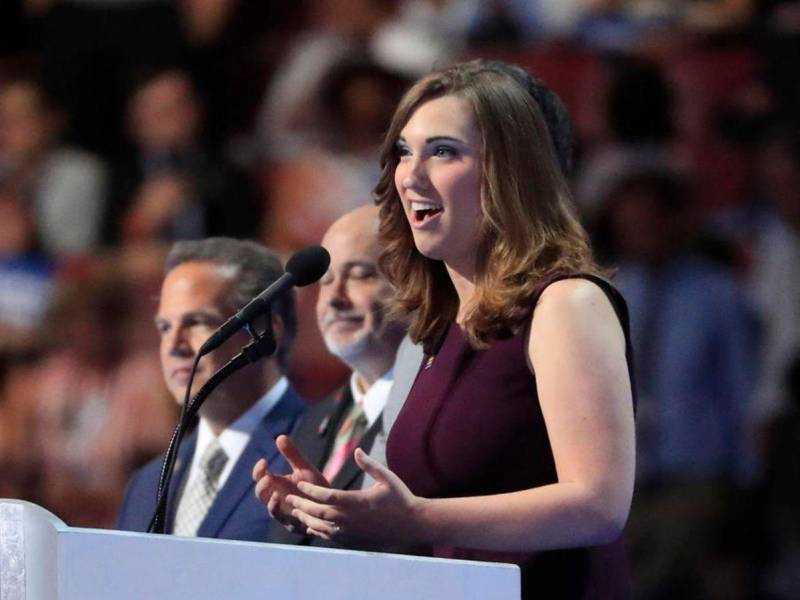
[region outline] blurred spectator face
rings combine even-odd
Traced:
[[[340,146],[344,146],[346,151],[353,153],[363,152],[374,158],[375,148],[379,145],[387,128],[405,82],[398,76],[369,61],[359,62],[343,61],[330,72],[321,89],[322,106],[334,140]]]
[[[309,4],[309,14],[317,27],[324,30],[358,38],[363,38],[369,36],[375,28],[392,14],[394,9],[392,0],[312,0]]]
[[[388,303],[393,293],[392,287],[379,270],[377,262],[379,249],[376,238],[376,211],[372,207],[350,213],[335,223],[323,238],[322,244],[331,254],[330,268],[320,281],[320,289],[316,308],[318,325],[328,350],[349,364],[371,354],[382,353],[386,346],[399,341],[396,324],[385,319]]]
[[[15,83],[0,89],[0,161],[9,163],[16,166],[36,158],[49,144],[55,132],[55,119],[50,110],[46,108],[41,92],[33,83]]]
[[[674,116],[675,93],[670,82],[666,78],[661,67],[655,63],[636,60],[625,60],[618,66],[608,91],[606,111],[609,124],[618,141],[629,144],[652,143],[667,143],[672,137],[675,129]]]
[[[669,231],[672,225],[670,219],[659,206],[657,200],[645,188],[633,187],[621,191],[616,199],[611,214],[611,224],[614,243],[623,259],[651,262],[657,261],[669,253]]]
[[[376,146],[380,141],[383,133],[388,126],[395,103],[392,93],[378,78],[362,77],[352,80],[342,91],[342,115],[347,133],[349,138],[367,137],[365,141],[371,142],[367,146]]]
[[[8,257],[21,255],[28,251],[33,243],[34,231],[32,220],[22,204],[12,197],[3,195],[0,191],[0,257]]]
[[[59,282],[55,300],[50,313],[49,331],[78,362],[86,366],[103,370],[113,367],[121,357],[124,341],[123,336],[124,323],[129,314],[130,291],[126,283],[119,279],[116,273],[102,273],[91,271],[83,275],[67,277]]]
[[[231,299],[236,281],[235,272],[230,268],[207,262],[187,262],[177,266],[167,274],[162,285],[158,310],[155,321],[160,337],[160,355],[163,375],[168,389],[178,403],[182,403],[191,370],[192,363],[200,347],[229,316],[235,312]],[[240,332],[200,361],[193,384],[194,394],[222,366],[249,341],[247,334]],[[240,381],[236,374],[228,379],[216,389],[236,393],[236,385]],[[253,377],[251,373],[245,377]]]
[[[187,76],[176,71],[163,74],[153,79],[137,90],[132,97],[130,107],[130,125],[132,137],[142,150],[152,152],[166,152],[183,149],[194,143],[198,132],[200,113],[198,102],[192,84]]]

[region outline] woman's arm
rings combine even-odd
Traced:
[[[336,539],[370,539],[391,543],[420,543],[510,551],[530,551],[605,544],[619,537],[626,520],[632,495],[634,474],[634,431],[631,395],[622,329],[608,299],[596,285],[584,280],[567,280],[551,284],[543,294],[532,319],[528,349],[557,471],[558,483],[516,492],[490,496],[446,499],[424,499],[413,496],[394,474],[357,452],[357,462],[379,482],[365,492],[342,492],[300,483],[299,489],[311,499],[290,496],[287,500],[295,509],[293,514],[315,534]]]

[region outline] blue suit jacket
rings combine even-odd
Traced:
[[[244,450],[199,528],[197,536],[224,539],[254,541],[267,541],[269,515],[264,505],[255,497],[253,480],[251,475],[253,466],[259,458],[266,457],[273,472],[285,473],[289,471],[288,465],[275,446],[275,438],[279,435],[292,433],[305,407],[304,403],[290,387],[275,406],[258,425]],[[153,514],[162,459],[160,458],[147,464],[134,474],[128,484],[118,518],[117,529],[145,532]],[[172,532],[176,506],[176,491],[181,489],[190,466],[196,443],[196,432],[181,444],[172,481],[170,485],[165,531]]]

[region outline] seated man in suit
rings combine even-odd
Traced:
[[[339,489],[359,489],[364,473],[354,462],[353,455],[356,446],[368,450],[381,426],[380,416],[392,385],[392,367],[398,346],[405,333],[406,325],[389,317],[386,309],[394,291],[378,268],[377,207],[370,205],[356,209],[337,220],[325,234],[322,244],[331,254],[330,268],[321,280],[317,306],[318,327],[330,352],[338,357],[353,370],[349,383],[333,397],[310,408],[291,440],[282,437],[277,441],[287,453],[295,471],[291,477],[298,478],[311,471],[314,478]],[[269,539],[275,543],[320,544],[320,539],[289,531],[274,523]],[[266,462],[272,472],[272,458],[255,465],[254,477],[266,471]]]
[[[253,493],[252,464],[265,455],[281,473],[287,468],[275,445],[276,436],[293,431],[305,406],[285,378],[288,355],[296,329],[293,296],[286,293],[272,304],[272,326],[279,346],[275,355],[243,368],[219,385],[200,408],[198,429],[181,444],[170,489],[165,531],[179,535],[258,541],[267,539],[268,514]],[[155,324],[160,335],[160,355],[166,387],[179,403],[183,402],[191,366],[200,346],[231,315],[279,277],[284,270],[274,253],[253,242],[224,238],[210,238],[205,240],[176,243],[168,255]],[[131,477],[117,522],[120,529],[145,532],[154,510],[161,459],[148,464]],[[193,394],[251,339],[242,330],[201,360],[192,386]]]

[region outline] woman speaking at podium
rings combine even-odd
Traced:
[[[295,468],[294,480],[260,473],[259,493],[279,520],[344,544],[369,542],[378,548],[405,545],[434,556],[518,563],[521,567],[523,598],[620,598],[630,595],[621,537],[628,513],[634,485],[634,435],[632,370],[625,303],[595,265],[586,235],[577,218],[539,106],[506,65],[475,61],[452,66],[422,78],[405,94],[394,115],[381,153],[382,175],[374,193],[380,209],[381,265],[397,290],[397,307],[412,315],[410,338],[424,345],[425,359],[387,442],[388,469],[356,450],[356,462],[378,482],[364,491],[332,491],[315,475],[302,478],[303,460],[287,440],[281,444]]]

